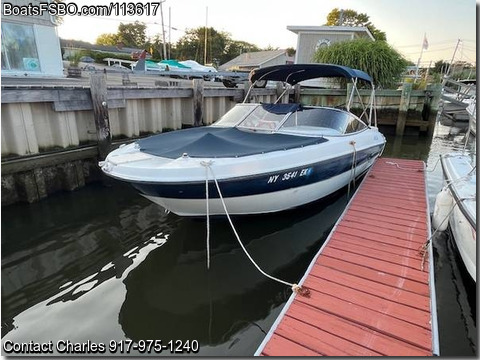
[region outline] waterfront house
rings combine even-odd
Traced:
[[[59,40],[56,29],[57,24],[56,19],[47,12],[37,16],[7,15],[3,12],[4,4],[8,1],[2,0],[1,31],[1,76],[63,76],[63,66]],[[32,1],[24,0],[11,0],[7,3],[17,6],[28,6]]]
[[[313,63],[313,57],[318,48],[324,46],[328,46],[333,43],[341,41],[357,39],[358,38],[366,38],[374,41],[374,37],[366,27],[333,26],[287,26],[287,29],[297,34],[297,42],[295,59],[295,63]]]

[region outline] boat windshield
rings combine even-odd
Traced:
[[[211,126],[222,127],[236,127],[252,131],[277,132],[306,136],[327,136],[348,134],[360,131],[367,127],[361,120],[351,113],[339,109],[324,107],[314,107],[302,106],[298,104],[238,104],[225,114],[216,122]]]
[[[327,135],[340,135],[352,133],[360,131],[367,127],[364,123],[351,113],[339,109],[331,108],[302,107],[292,113],[279,130],[279,132],[292,134],[318,136]]]
[[[274,131],[285,118],[290,111],[291,113],[292,107],[290,104],[261,104],[254,109],[237,127],[256,131],[260,130],[267,131]]]
[[[215,122],[212,126],[225,127],[234,127],[251,112],[254,108],[258,106],[258,104],[238,104],[235,106],[221,117],[220,119]]]

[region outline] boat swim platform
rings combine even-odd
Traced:
[[[425,179],[425,166],[423,161],[379,158],[366,176],[310,265],[300,284],[310,290],[310,296],[306,297],[293,293],[255,354],[267,356],[422,356],[439,355],[432,248],[428,246],[426,256],[422,256],[421,249],[430,237],[430,220]]]

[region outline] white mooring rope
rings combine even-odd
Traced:
[[[210,269],[210,231],[209,210],[209,198],[208,173],[208,169],[210,165],[212,162],[210,161],[208,162],[202,162],[202,166],[205,163],[205,176],[206,180],[205,183],[206,201],[206,205],[207,227],[206,242],[207,260],[207,269]]]
[[[199,163],[206,168],[206,204],[207,214],[206,212],[207,220],[207,269],[210,265],[210,249],[209,251],[210,243],[209,239],[210,235],[210,220],[209,207],[208,178],[208,171],[210,170],[212,177],[214,181],[224,210],[233,232],[236,238],[242,249],[252,264],[256,267],[259,272],[270,279],[291,287],[292,291],[299,294],[303,296],[309,297],[310,291],[306,288],[293,283],[288,282],[277,278],[268,274],[260,268],[260,267],[254,260],[247,250],[242,242],[238,233],[233,223],[228,211],[216,177],[211,167],[212,161],[203,161]]]

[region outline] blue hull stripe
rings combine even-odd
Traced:
[[[351,170],[354,157],[350,154],[331,159],[299,167],[292,168],[279,171],[223,180],[219,180],[219,185],[222,191],[223,197],[235,197],[255,195],[280,191],[292,188],[304,186],[323,181]],[[197,181],[195,182],[171,183],[163,183],[131,182],[132,186],[144,195],[166,198],[185,199],[201,199],[205,197],[205,181]],[[360,166],[380,153],[384,145],[380,145],[357,152],[356,157],[356,166]],[[210,179],[209,184],[209,194],[210,198],[219,198],[214,181]]]

